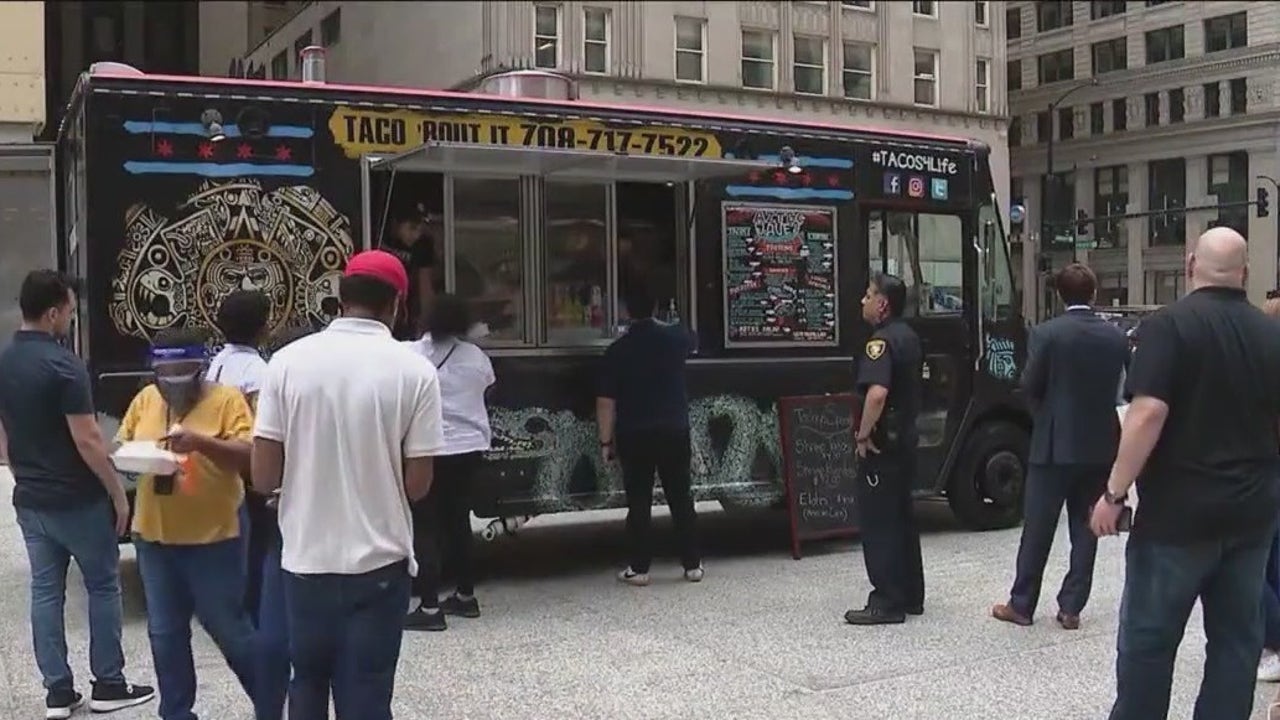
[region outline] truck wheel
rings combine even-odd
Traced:
[[[1027,431],[1009,422],[994,421],[984,423],[975,428],[966,442],[947,489],[947,496],[950,507],[962,524],[971,530],[984,531],[1016,526],[1021,520],[1029,441]]]

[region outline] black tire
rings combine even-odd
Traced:
[[[1022,521],[1022,505],[1026,479],[1029,436],[1027,431],[1015,424],[1002,421],[987,421],[974,428],[966,442],[951,476],[947,491],[949,505],[959,521],[968,529],[982,531],[1014,527]]]

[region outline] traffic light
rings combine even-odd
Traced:
[[[1258,219],[1268,217],[1269,213],[1269,195],[1267,190],[1261,186],[1256,189],[1256,210]]]
[[[1078,209],[1076,218],[1077,220],[1077,224],[1076,229],[1077,235],[1085,235],[1089,234],[1089,224],[1090,226],[1088,215],[1083,209]]]

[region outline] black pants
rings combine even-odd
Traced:
[[[914,452],[901,455],[887,453],[872,455],[860,462],[860,478],[857,484],[862,551],[871,588],[866,606],[886,612],[903,612],[924,607],[924,582],[919,531],[913,513],[912,490],[915,474]]]
[[[262,584],[262,569],[273,539],[278,533],[278,522],[276,512],[266,504],[268,499],[257,493],[246,490],[244,502],[249,526],[241,531],[247,533],[247,580],[245,588],[244,605],[253,623],[257,626]]]
[[[1024,505],[1024,522],[1017,556],[1016,575],[1010,594],[1010,607],[1028,618],[1034,614],[1040,594],[1043,575],[1064,503],[1067,509],[1069,534],[1071,546],[1069,568],[1057,597],[1058,609],[1065,614],[1079,615],[1090,597],[1097,544],[1097,539],[1089,527],[1091,508],[1103,491],[1109,470],[1107,465],[1032,465],[1029,470]]]
[[[626,525],[629,544],[630,568],[637,573],[648,573],[652,558],[651,521],[655,471],[662,484],[665,498],[673,519],[682,565],[686,570],[700,567],[701,559],[697,544],[696,517],[691,492],[691,447],[688,429],[639,431],[618,434],[617,450],[622,469],[628,506]]]
[[[457,593],[467,595],[474,593],[473,534],[470,522],[472,484],[481,459],[481,452],[434,457],[434,478],[429,495],[412,506],[415,555],[419,564],[419,571],[413,582],[413,595],[422,599],[424,607],[437,607],[443,566],[446,562],[456,580]]]

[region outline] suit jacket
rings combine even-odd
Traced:
[[[1074,309],[1033,328],[1029,340],[1029,358],[1022,377],[1022,385],[1034,412],[1029,461],[1034,464],[1109,464],[1114,461],[1119,439],[1119,424],[1116,412],[1117,389],[1130,357],[1128,342],[1123,331],[1099,317],[1090,309]]]

